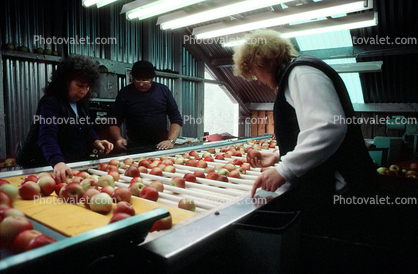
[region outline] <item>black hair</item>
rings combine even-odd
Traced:
[[[134,64],[132,68],[132,77],[135,78],[154,78],[156,74],[155,71],[155,69],[152,63],[148,61],[144,60],[142,60],[135,63]]]

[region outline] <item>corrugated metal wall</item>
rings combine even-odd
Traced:
[[[0,39],[1,44],[11,43],[17,46],[25,45],[31,53],[38,47],[47,48],[58,51],[60,56],[67,56],[71,54],[80,54],[114,61],[116,65],[131,64],[144,58],[152,61],[157,69],[176,71],[176,67],[182,69],[182,75],[197,76],[197,61],[185,50],[181,59],[175,56],[175,37],[173,33],[161,31],[152,19],[145,22],[134,20],[126,20],[125,15],[120,13],[122,6],[127,2],[121,1],[99,9],[95,8],[84,8],[81,4],[81,0],[53,1],[7,0],[0,3],[1,31]],[[6,116],[5,120],[6,128],[6,152],[0,151],[0,157],[15,157],[17,148],[27,135],[37,104],[43,93],[42,91],[50,77],[56,63],[54,62],[3,55],[3,71],[5,75],[3,87]],[[177,103],[182,107],[181,112],[197,116],[194,111],[196,83],[190,82],[183,82],[181,90],[175,91],[175,79],[162,77],[157,77],[155,81],[165,84],[174,92],[182,94],[175,99],[183,101]],[[40,38],[82,38],[86,39],[84,43],[52,44],[45,45],[36,40]],[[182,136],[196,136],[196,127],[190,126],[183,128]],[[118,79],[119,90],[125,85],[125,75],[119,74]],[[144,27],[148,24],[150,32],[144,35]],[[98,37],[101,43],[95,43]],[[183,63],[176,65],[175,61]]]

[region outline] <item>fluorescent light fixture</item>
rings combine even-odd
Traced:
[[[290,38],[299,36],[315,34],[335,31],[342,30],[347,30],[367,27],[376,26],[377,24],[377,14],[372,11],[368,12],[330,19],[297,25],[285,27],[281,26],[282,27],[271,28],[278,31],[279,31],[283,37]],[[224,47],[228,47],[240,45],[244,44],[245,40],[242,39],[245,34],[240,34],[235,37],[231,37],[231,35],[222,38],[223,41],[231,41],[223,44]]]
[[[302,5],[278,11],[265,13],[252,16],[243,19],[225,23],[224,22],[196,28],[193,29],[193,35],[195,35],[196,39],[202,39],[227,35],[235,33],[239,33],[252,30],[277,26],[318,18],[365,10],[370,9],[372,4],[365,6],[365,1],[341,0],[337,1],[325,1]],[[372,0],[369,1],[370,4]]]
[[[136,18],[141,20],[161,14],[174,10],[178,9],[201,2],[206,0],[160,0],[156,1],[142,0],[138,0],[133,2],[126,4],[122,7],[121,13],[126,13],[126,17],[131,20]]]
[[[99,8],[116,1],[118,0],[83,0],[83,6],[88,7],[92,6],[92,5],[96,4],[97,8]]]
[[[163,16],[159,18],[157,24],[160,24],[161,29],[165,30],[168,29],[175,29],[212,20],[219,18],[225,17],[236,14],[280,4],[283,3],[293,1],[291,0],[248,0],[246,1],[241,1],[236,3],[230,4],[231,1],[224,1],[217,4],[223,4],[211,9],[189,15],[185,12],[181,12],[174,14]],[[227,3],[226,5],[223,3]]]
[[[362,73],[369,72],[381,72],[382,70],[383,61],[373,61],[369,62],[350,63],[346,64],[330,64],[330,66],[334,68],[338,73],[345,73],[364,72]]]

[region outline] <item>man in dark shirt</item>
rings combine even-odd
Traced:
[[[173,148],[175,142],[180,132],[183,123],[182,118],[172,94],[168,87],[162,84],[152,82],[155,75],[154,67],[150,62],[142,60],[135,63],[132,68],[133,83],[121,89],[116,98],[114,109],[114,115],[117,120],[117,124],[110,127],[110,132],[116,143],[116,148],[123,149],[134,147],[142,147],[155,145],[159,149],[168,149]],[[128,141],[122,137],[120,127],[124,119],[126,122],[126,126]],[[167,114],[170,120],[170,131],[167,130]]]

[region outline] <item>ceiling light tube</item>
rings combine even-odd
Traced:
[[[263,28],[265,28],[299,22],[302,21],[324,17],[370,9],[370,5],[365,7],[364,1],[346,1],[343,0],[339,1],[317,2],[300,6],[294,7],[276,12],[270,12],[267,14],[261,14],[226,23],[219,23],[196,28],[193,29],[193,35],[195,35],[196,39],[203,39],[220,36]]]
[[[292,1],[293,0],[266,0],[262,1],[258,0],[247,0],[221,6],[204,11],[189,15],[184,12],[180,13],[176,16],[174,16],[178,18],[171,18],[167,16],[162,16],[162,18],[159,18],[157,24],[160,24],[161,29],[165,30],[168,29],[175,29],[208,21],[240,13],[248,12],[249,11],[259,9]]]
[[[202,2],[206,0],[175,0],[177,1],[169,0],[161,0],[152,2],[148,1],[137,0],[137,1],[132,2],[124,5],[122,9],[121,13],[126,13],[126,17],[131,20],[133,19],[137,19],[141,20],[161,14],[174,10],[175,10],[191,5]]]
[[[100,1],[96,4],[97,8],[100,8],[104,6],[113,2],[115,2],[119,0],[102,0]]]
[[[83,0],[83,6],[88,7],[93,5],[101,1],[102,0]]]

